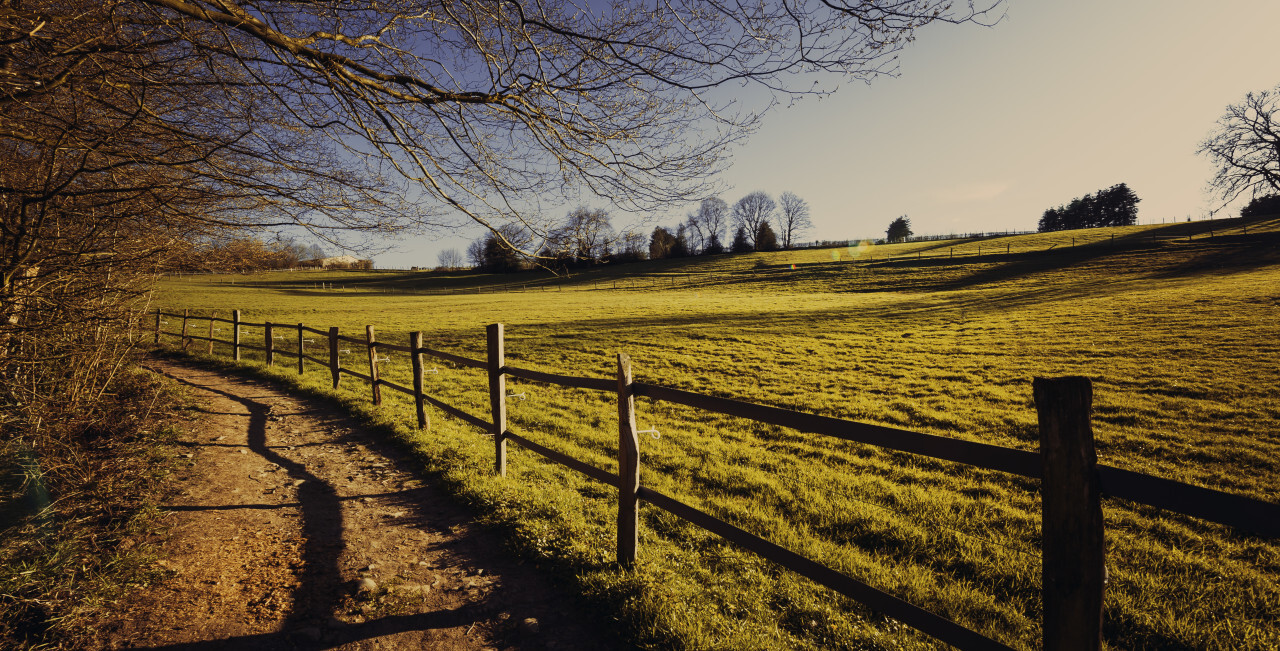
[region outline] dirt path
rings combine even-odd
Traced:
[[[99,634],[102,648],[193,649],[587,649],[606,646],[574,618],[574,598],[556,591],[534,570],[510,560],[491,536],[468,523],[468,514],[408,472],[409,460],[360,431],[357,424],[332,407],[286,394],[261,382],[238,378],[168,360],[150,360],[145,366],[191,386],[204,404],[205,418],[192,424],[181,454],[187,466],[173,476],[175,492],[166,505],[172,529],[163,550],[166,581],[129,599]]]

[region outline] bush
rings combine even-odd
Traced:
[[[133,544],[156,528],[160,511],[153,506],[160,480],[174,457],[166,445],[175,431],[166,422],[185,396],[153,373],[138,372],[119,375],[107,384],[102,398],[71,414],[50,406],[45,418],[20,426],[21,420],[7,420],[0,455],[0,595],[0,648],[83,648],[102,605],[117,600],[130,586],[145,584],[156,576],[146,546]]]

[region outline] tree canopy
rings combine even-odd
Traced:
[[[781,194],[779,200],[780,207],[778,219],[783,241],[782,247],[790,250],[798,236],[813,227],[810,215],[810,209],[806,200],[791,192],[787,191]]]
[[[102,301],[145,296],[145,279],[184,248],[233,237],[244,230],[300,227],[332,243],[339,232],[379,237],[403,230],[478,224],[489,232],[468,257],[513,266],[559,225],[540,205],[573,205],[584,196],[602,197],[624,210],[655,211],[714,195],[714,176],[777,98],[826,93],[844,79],[866,80],[896,72],[895,55],[930,23],[995,22],[1000,0],[954,3],[949,0],[764,0],[748,5],[697,0],[521,2],[514,0],[78,0],[34,3],[0,0],[0,349],[18,336],[104,320]],[[744,84],[766,90],[764,102],[751,103],[763,94],[738,92]],[[0,367],[18,355],[10,346]]]
[[[733,223],[744,231],[753,249],[757,246],[757,237],[761,232],[762,226],[770,222],[776,209],[776,203],[768,194],[762,191],[755,191],[744,196],[735,203],[732,209],[732,215]]]
[[[543,224],[527,207],[530,196],[570,198],[585,190],[628,209],[649,210],[707,195],[709,175],[723,168],[729,147],[751,132],[768,105],[747,105],[717,90],[722,84],[752,83],[781,94],[824,94],[842,78],[866,80],[897,71],[895,56],[925,24],[995,21],[998,1],[980,6],[943,0],[759,2],[746,12],[737,6],[691,0],[656,3],[628,0],[602,6],[585,2],[394,1],[144,0],[73,1],[6,15],[21,40],[10,97],[40,95],[78,75],[141,73],[163,66],[175,69],[157,88],[171,97],[147,98],[141,106],[224,107],[206,118],[195,111],[153,110],[156,124],[190,124],[189,134],[232,138],[258,160],[258,170],[307,176],[313,164],[323,163],[328,180],[363,191],[374,205],[407,195],[421,208],[401,213],[324,210],[340,197],[308,196],[309,184],[286,184],[291,193],[273,192],[272,208],[306,224],[391,228],[442,223],[448,215],[461,214],[489,227],[516,221],[537,231]],[[145,52],[149,59],[98,66],[118,52]],[[298,140],[284,157],[262,143],[291,136]],[[209,85],[185,84],[191,95],[177,91],[186,72]],[[57,46],[21,48],[51,37]],[[354,161],[364,161],[365,169],[342,171]],[[310,209],[288,208],[300,200]]]
[[[886,231],[886,243],[893,243],[906,241],[913,233],[910,227],[910,220],[905,214],[892,221]]]
[[[1046,210],[1040,220],[1038,230],[1042,232],[1087,228],[1131,225],[1137,222],[1137,203],[1141,200],[1124,182],[1106,189],[1073,199],[1069,204]]]
[[[1240,216],[1244,218],[1267,216],[1276,216],[1280,215],[1280,194],[1274,194],[1255,197],[1245,207],[1241,209]]]

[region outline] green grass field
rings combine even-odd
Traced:
[[[483,360],[485,324],[506,323],[508,364],[555,373],[613,378],[616,352],[630,354],[637,380],[772,405],[1028,450],[1039,446],[1030,380],[1035,376],[1086,375],[1094,379],[1094,426],[1101,463],[1280,503],[1280,220],[1222,220],[947,242],[851,247],[638,263],[557,278],[547,274],[303,273],[179,278],[163,282],[157,304],[204,313],[241,309],[245,320],[339,327],[353,337],[374,323],[380,340],[407,345],[407,332],[422,329],[427,346]],[[1040,516],[1038,482],[639,399],[638,424],[662,435],[641,440],[642,483],[1016,648],[1039,648]],[[614,490],[511,445],[507,479],[492,477],[492,442],[475,429],[436,411],[429,431],[414,432],[411,401],[386,390],[387,401],[376,415],[421,451],[425,471],[440,479],[510,537],[514,549],[571,578],[639,646],[700,649],[933,648],[932,640],[653,508],[642,506],[639,562],[634,572],[618,571],[613,561]],[[1105,500],[1109,570],[1105,635],[1110,648],[1278,648],[1280,637],[1280,544],[1144,507]],[[616,396],[508,379],[509,390],[528,396],[508,403],[512,431],[603,468],[616,472]],[[484,372],[436,364],[426,383],[430,394],[482,417],[488,412]],[[407,357],[394,353],[382,376],[409,385]],[[356,409],[368,396],[367,385],[346,377],[342,392]],[[315,365],[297,383],[327,392],[328,374]],[[363,372],[363,349],[354,346],[344,362]],[[273,373],[292,379],[288,361]],[[261,343],[257,328],[245,340]]]

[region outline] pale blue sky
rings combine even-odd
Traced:
[[[756,189],[776,196],[787,189],[810,201],[815,228],[804,240],[877,237],[895,216],[907,214],[917,234],[1034,228],[1044,209],[1123,181],[1140,196],[1139,221],[1198,218],[1217,206],[1204,188],[1212,172],[1208,160],[1194,153],[1228,103],[1239,101],[1246,92],[1280,85],[1280,56],[1274,34],[1280,23],[1280,0],[1073,0],[1008,0],[1007,17],[993,28],[939,25],[922,30],[900,58],[900,77],[845,85],[833,96],[775,109],[752,139],[735,153],[733,166],[721,179],[732,188],[721,196],[730,203]],[[465,246],[479,232],[469,231],[455,238],[409,240],[374,259],[379,267],[434,266],[440,249]],[[661,224],[676,224],[692,206],[674,206]]]

